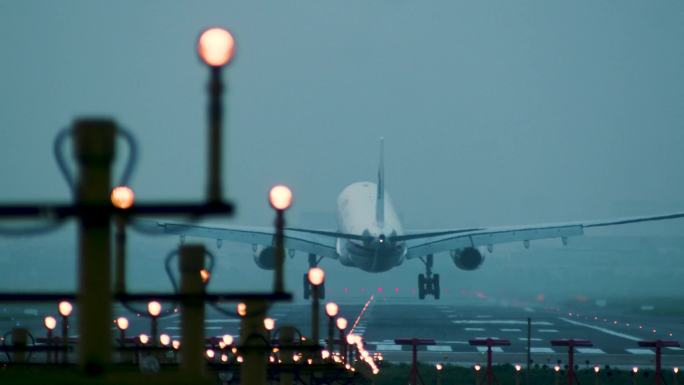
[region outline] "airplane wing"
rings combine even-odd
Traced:
[[[195,237],[230,241],[255,245],[274,245],[274,229],[265,227],[217,227],[175,223],[144,221],[135,225],[146,233],[165,234]],[[335,259],[339,258],[336,249],[336,239],[325,235],[315,234],[293,233],[285,230],[284,237],[285,249],[292,249],[315,255]]]
[[[684,212],[660,215],[633,217],[607,220],[574,222],[519,226],[447,230],[419,232],[414,232],[410,234],[393,238],[394,241],[407,241],[407,259],[416,258],[431,254],[469,247],[490,246],[496,244],[507,243],[519,241],[524,243],[527,248],[531,240],[561,238],[565,244],[568,237],[582,235],[585,229],[643,222],[656,221],[680,218],[684,217]]]

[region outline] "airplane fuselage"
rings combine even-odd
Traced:
[[[369,272],[384,272],[402,263],[406,254],[406,247],[404,243],[396,243],[391,240],[392,236],[403,235],[403,229],[389,197],[385,192],[384,201],[384,218],[381,223],[376,219],[377,185],[371,182],[357,182],[346,187],[340,194],[337,200],[337,214],[338,228],[341,233],[363,236],[363,240],[337,238],[337,252],[343,265],[356,267]]]

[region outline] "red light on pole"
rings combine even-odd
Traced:
[[[487,346],[487,367],[485,375],[487,385],[493,385],[494,377],[492,367],[492,346],[510,346],[511,344],[509,340],[501,339],[497,339],[488,338],[484,339],[472,339],[468,341],[471,346]]]
[[[551,343],[552,346],[568,346],[568,372],[567,376],[569,385],[573,385],[576,381],[574,370],[574,347],[588,347],[593,346],[592,342],[588,340],[564,339],[560,339],[558,340],[552,340]]]
[[[639,341],[638,345],[641,347],[648,347],[655,348],[656,361],[655,364],[655,378],[654,380],[656,385],[666,382],[665,381],[662,375],[662,368],[661,355],[663,347],[680,347],[680,343],[676,341],[660,340],[655,340],[653,341]]]

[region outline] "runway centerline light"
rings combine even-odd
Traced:
[[[44,319],[44,326],[49,330],[53,330],[56,328],[57,322],[55,318],[51,316],[46,316]]]
[[[291,192],[290,188],[284,185],[277,185],[272,187],[269,193],[269,201],[272,207],[277,210],[282,211],[287,210],[291,205],[293,197],[292,190]]]
[[[232,35],[226,30],[222,28],[211,28],[204,31],[200,36],[197,46],[199,57],[208,65],[214,67],[221,67],[227,64],[233,57],[235,48],[235,41]]]
[[[120,209],[127,209],[131,207],[134,203],[135,195],[133,191],[130,187],[126,186],[116,186],[112,191],[110,195],[110,199],[113,206]]]
[[[310,269],[309,269],[307,277],[310,284],[314,286],[318,286],[322,284],[324,280],[325,276],[325,274],[324,270],[318,267],[314,267]]]
[[[127,318],[123,317],[118,317],[116,321],[116,325],[119,330],[123,330],[122,331],[127,329],[129,325],[129,322]]]
[[[325,305],[325,310],[328,317],[334,317],[338,314],[339,310],[339,308],[337,304],[333,302],[330,302]]]
[[[62,317],[69,317],[73,311],[73,307],[71,303],[67,301],[61,301],[58,306],[59,312]]]

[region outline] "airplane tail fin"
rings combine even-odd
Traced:
[[[377,189],[376,208],[376,221],[381,228],[384,224],[384,212],[385,204],[384,181],[384,138],[380,138],[380,159],[378,173]]]

